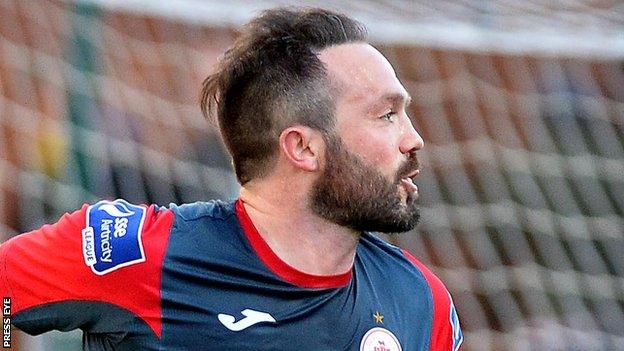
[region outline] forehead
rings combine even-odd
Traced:
[[[344,100],[361,103],[372,103],[383,96],[396,95],[401,95],[407,98],[407,93],[399,81],[392,66],[380,52],[372,46],[366,43],[350,43],[329,47],[319,52],[318,57],[325,65],[331,78],[338,84]]]

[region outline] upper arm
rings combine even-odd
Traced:
[[[37,333],[53,329],[68,330],[76,328],[113,332],[114,327],[101,324],[102,306],[110,306],[112,310],[127,311],[129,316],[140,316],[156,334],[160,334],[160,285],[161,269],[170,230],[174,215],[168,210],[158,211],[155,206],[138,207],[119,200],[114,202],[103,201],[91,206],[85,205],[79,210],[71,214],[64,214],[56,224],[44,226],[37,230],[14,237],[0,246],[0,294],[11,298],[13,323],[28,332]]]
[[[430,342],[430,350],[434,351],[442,350],[455,351],[459,350],[463,341],[463,334],[461,330],[457,313],[450,294],[440,279],[425,266],[407,251],[403,250],[404,255],[420,270],[425,277],[431,290],[433,302],[433,319]]]

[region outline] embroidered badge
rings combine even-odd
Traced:
[[[123,200],[101,201],[89,207],[86,214],[86,226],[82,233],[83,253],[86,265],[90,267],[95,274],[104,275],[122,267],[145,261],[145,257],[141,240],[141,235],[146,213],[146,208],[139,206],[133,205]]]

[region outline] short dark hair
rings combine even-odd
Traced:
[[[345,15],[322,9],[310,9],[278,8],[267,10],[243,27],[241,34],[230,49],[225,52],[215,71],[204,80],[201,95],[201,110],[206,117],[215,112],[223,139],[233,159],[236,175],[241,184],[265,175],[274,164],[280,132],[292,124],[301,124],[327,132],[333,127],[333,116],[334,106],[328,76],[324,66],[317,56],[318,51],[331,46],[352,42],[363,42],[366,38],[366,30],[363,25]]]

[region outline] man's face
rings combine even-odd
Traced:
[[[324,169],[311,190],[312,209],[319,215],[336,223],[361,231],[402,232],[410,230],[417,224],[419,214],[416,202],[419,193],[412,180],[417,174],[418,163],[415,152],[424,146],[422,139],[415,130],[405,111],[410,97],[397,78],[390,64],[378,51],[368,44],[343,44],[321,51],[319,56],[327,67],[331,80],[338,85],[340,93],[336,100],[336,132],[325,136],[327,146]]]
[[[338,224],[360,231],[375,231],[389,233],[410,231],[417,223],[419,218],[419,213],[416,202],[417,192],[408,192],[406,197],[402,197],[399,190],[402,186],[402,178],[418,167],[418,161],[414,154],[396,171],[394,176],[389,179],[373,166],[366,165],[358,156],[348,151],[338,136],[329,134],[326,138],[327,148],[327,163],[324,170],[313,186],[311,203],[314,211],[320,216]]]

